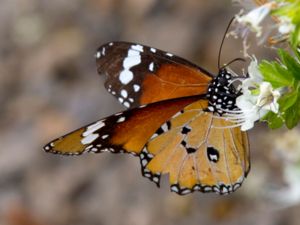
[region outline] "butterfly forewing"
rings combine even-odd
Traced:
[[[164,100],[187,96],[198,95],[206,93],[208,85],[212,78],[208,72],[188,61],[169,53],[150,47],[138,44],[123,42],[111,42],[98,48],[96,55],[98,73],[107,75],[105,86],[109,92],[117,98],[121,104],[128,108],[133,108],[142,105]]]
[[[200,96],[194,96],[177,99],[167,100],[143,106],[116,114],[100,120],[79,129],[53,141],[43,148],[48,152],[69,155],[78,155],[87,152],[98,152],[109,151],[114,153],[125,152],[135,154],[133,155],[139,154],[146,143],[156,130],[166,121],[176,113],[192,102],[200,98]]]

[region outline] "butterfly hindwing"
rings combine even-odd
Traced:
[[[200,98],[199,96],[192,96],[183,98],[168,100],[150,104],[116,114],[90,124],[61,137],[51,142],[44,147],[45,151],[59,154],[70,155],[78,155],[87,152],[100,152],[109,151],[115,153],[124,152],[136,155],[140,154],[141,151],[146,143],[153,134],[162,124],[187,105]]]
[[[121,104],[128,108],[132,108],[151,103],[163,100],[188,96],[198,95],[206,93],[208,85],[212,77],[207,71],[186,60],[169,53],[150,47],[138,44],[123,42],[110,42],[99,47],[96,54],[98,74],[106,74],[106,79],[105,86],[109,92],[117,98]]]
[[[163,124],[147,143],[140,157],[144,175],[155,182],[157,181],[161,174],[169,174],[171,190],[179,194],[186,194],[194,191],[211,192],[215,192],[221,194],[227,194],[233,192],[240,186],[250,169],[248,140],[246,133],[241,131],[239,127],[234,127],[233,123],[223,118],[205,110],[208,104],[207,100],[200,100],[187,106],[181,111],[174,115],[170,120]]]

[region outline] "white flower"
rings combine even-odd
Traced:
[[[295,25],[291,22],[290,18],[282,16],[277,18],[280,20],[279,21],[278,32],[283,35],[288,34],[294,31],[295,29]]]
[[[245,119],[241,124],[241,130],[245,131],[250,129],[254,126],[254,122],[258,121],[260,119],[264,116],[270,111],[273,111],[274,113],[278,113],[279,107],[277,101],[280,96],[280,92],[278,90],[274,90],[269,82],[262,82],[259,86],[259,95],[252,94],[250,90],[243,86],[244,91],[243,94],[236,99],[236,103],[237,107],[241,110],[241,114],[239,117]]]
[[[254,122],[258,120],[267,113],[266,112],[265,110],[260,110],[260,108],[256,105],[257,101],[257,96],[252,95],[250,91],[248,89],[247,91],[242,94],[244,95],[239,96],[236,100],[236,104],[241,111],[241,113],[238,117],[242,120],[241,123],[241,130],[245,131],[250,129],[254,126]]]
[[[262,118],[264,116],[270,111],[278,114],[279,106],[277,102],[280,96],[280,92],[278,90],[274,90],[271,84],[268,82],[263,81],[263,77],[258,68],[257,61],[254,57],[248,68],[249,78],[243,80],[241,89],[243,94],[236,98],[236,104],[239,110],[232,111],[228,111],[224,116],[234,122],[241,126],[241,130],[245,131],[253,128],[255,122]]]
[[[249,78],[245,79],[242,83],[242,88],[246,89],[247,91],[249,88],[250,87],[257,88],[257,84],[261,83],[263,81],[263,77],[258,68],[258,65],[257,60],[254,55],[251,57],[249,56],[251,60],[251,61],[248,67],[248,72]]]
[[[274,2],[271,2],[264,4],[259,7],[252,10],[246,14],[244,15],[237,15],[236,17],[236,21],[244,26],[248,26],[253,32],[255,32],[257,37],[260,37],[262,33],[262,28],[260,25],[262,22],[269,14],[275,3]]]
[[[276,113],[278,113],[279,109],[279,105],[277,101],[281,95],[279,91],[280,90],[274,90],[272,86],[269,82],[262,82],[260,86],[260,93],[258,97],[256,105],[262,109]]]

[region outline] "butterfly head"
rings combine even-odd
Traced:
[[[237,91],[232,83],[232,74],[225,69],[227,68],[222,68],[216,77],[212,79],[212,81],[209,86],[208,89],[206,96],[207,97],[209,101],[209,105],[208,109],[213,112],[215,112],[221,115],[226,112],[223,111],[226,110],[232,110],[236,109],[236,99],[239,95]]]

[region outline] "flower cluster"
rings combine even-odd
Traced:
[[[236,121],[241,126],[241,130],[245,131],[253,128],[255,122],[262,118],[270,111],[275,113],[279,113],[279,106],[278,102],[277,102],[281,95],[279,90],[273,88],[270,82],[263,81],[263,77],[261,73],[258,68],[257,60],[253,57],[248,69],[249,78],[243,80],[240,88],[242,93],[236,100],[236,104],[239,109],[234,111],[229,112],[224,116],[233,121]]]
[[[277,48],[279,57],[275,60],[263,60],[258,62],[255,56],[250,57],[251,61],[247,69],[247,78],[243,79],[239,88],[241,94],[236,98],[236,105],[239,109],[228,111],[223,115],[227,119],[234,122],[235,126],[240,126],[243,131],[249,130],[253,128],[256,121],[266,121],[271,129],[281,128],[284,124],[289,129],[293,128],[300,122],[300,0],[268,0],[260,1],[240,0],[239,2],[246,7],[235,17],[235,29],[229,33],[237,37],[241,37],[244,45],[244,52],[245,56],[249,56],[247,51],[250,46],[248,37],[251,33],[254,34],[258,45],[271,46],[272,50]],[[283,177],[286,185],[284,188],[273,190],[270,187],[265,195],[271,197],[272,201],[279,203],[281,207],[288,207],[300,203],[300,171],[299,130],[295,129],[286,134],[275,139],[273,149],[275,149],[278,156],[282,159],[283,171]]]
[[[231,34],[242,37],[244,41],[251,32],[255,33],[258,39],[275,28],[276,32],[274,36],[272,36],[273,40],[283,40],[290,44],[291,48],[290,51],[278,50],[280,61],[263,61],[258,63],[255,57],[251,57],[251,62],[247,70],[248,77],[242,81],[240,89],[242,94],[237,98],[236,103],[239,110],[228,112],[226,116],[237,123],[244,131],[253,128],[255,122],[261,120],[267,121],[271,128],[279,128],[284,124],[289,128],[293,128],[300,120],[300,55],[299,51],[300,37],[300,1],[273,0],[256,6],[246,12],[242,11],[234,18],[238,26]],[[273,26],[264,27],[263,24],[268,18],[273,22]]]
[[[296,36],[300,33],[297,29],[297,23],[299,23],[299,14],[300,2],[298,1],[277,1],[270,1],[253,8],[246,13],[245,14],[243,9],[239,14],[235,16],[235,20],[237,24],[236,30],[231,33],[236,36],[240,36],[245,39],[247,39],[247,37],[250,32],[254,32],[258,38],[263,36],[263,41],[265,38],[263,34],[263,29],[262,24],[268,19],[266,18],[271,18],[273,22],[265,32],[266,36],[270,33],[275,29],[275,35],[270,39],[275,41],[285,39],[290,36],[299,41],[299,37]]]

